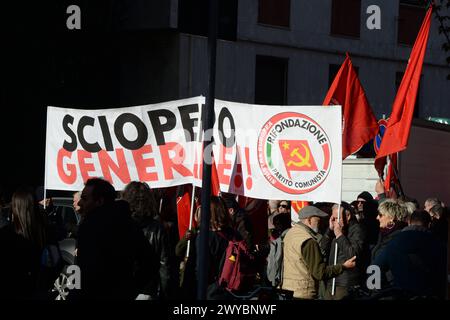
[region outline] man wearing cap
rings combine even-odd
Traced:
[[[300,221],[289,230],[284,239],[283,254],[283,276],[282,289],[292,291],[294,299],[316,299],[318,293],[319,281],[332,278],[340,274],[346,269],[350,269],[355,267],[355,256],[341,264],[331,266],[327,266],[322,255],[318,242],[318,229],[321,218],[328,218],[328,214],[313,206],[308,206],[301,209],[299,216]]]

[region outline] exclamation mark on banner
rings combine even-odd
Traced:
[[[233,178],[235,188],[241,188],[243,184],[242,164],[241,153],[239,150],[240,148],[238,145],[236,149],[236,154],[235,171],[233,175],[234,176],[234,180]],[[243,190],[240,191],[243,192]]]
[[[251,175],[251,169],[249,152],[249,148],[247,147],[244,148],[246,162],[247,168],[246,189],[251,189],[252,187],[252,183],[253,183]]]

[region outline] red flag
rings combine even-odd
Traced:
[[[295,212],[298,215],[301,209],[305,207],[310,205],[311,204],[307,201],[291,201],[291,212]]]
[[[218,176],[218,174],[215,162],[213,153],[211,151],[212,157],[211,176],[211,195],[215,196],[219,196],[221,191],[220,190],[220,184]]]
[[[370,107],[363,89],[348,54],[338,72],[324,100],[323,105],[342,105],[343,123],[342,158],[344,159],[348,156],[358,151],[362,146],[375,137],[378,131],[378,123]]]
[[[180,240],[184,236],[189,227],[190,219],[191,201],[192,189],[192,185],[184,185],[180,186],[176,202],[177,208],[178,226]]]
[[[390,154],[387,170],[386,176],[384,181],[384,185],[385,193],[388,198],[392,198],[396,199],[399,195],[403,195],[403,191],[397,174],[398,170],[398,153],[395,153],[391,155]]]
[[[376,157],[377,160],[388,155],[404,150],[407,146],[417,93],[426,49],[431,22],[432,8],[431,5],[427,12],[411,53],[407,67],[393,104],[392,110],[383,139],[380,146],[380,149]]]
[[[244,194],[244,185],[243,181],[242,162],[241,156],[240,147],[236,147],[236,154],[232,172],[231,175],[229,187],[228,192],[233,194],[242,195]],[[238,202],[241,208],[245,207],[244,206],[245,200],[244,202],[245,197],[243,196],[239,196],[239,198]]]
[[[396,174],[395,174],[397,166],[397,153],[395,153],[390,156],[390,157],[384,184],[386,192],[390,191],[392,186],[396,183]]]

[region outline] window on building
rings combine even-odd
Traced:
[[[328,88],[329,87],[330,87],[335,78],[335,77],[339,70],[341,66],[342,65],[334,64],[330,64],[329,67]],[[357,75],[359,75],[359,67],[357,67],[353,65],[353,69],[354,68]]]
[[[290,25],[290,0],[259,0],[258,15],[258,23],[270,25],[274,26],[289,27]]]
[[[398,44],[408,45],[412,46],[414,43],[424,18],[426,12],[426,8],[423,4],[424,1],[416,0],[401,0],[399,4],[398,29],[397,40]]]
[[[413,117],[415,118],[419,118],[420,110],[420,104],[421,88],[421,84],[423,77],[422,75],[420,81],[415,103]],[[397,72],[396,75],[395,85],[396,87],[396,94],[398,91],[398,89],[400,85],[404,75],[404,72]]]
[[[352,37],[359,38],[360,36],[361,10],[361,0],[332,0],[331,29],[331,35]]]
[[[288,59],[268,56],[263,56],[257,55],[256,58],[255,81],[255,104],[278,105],[285,105],[287,102],[287,81]]]
[[[208,0],[179,0],[178,5],[178,28],[181,32],[204,36],[208,36],[209,10]],[[238,0],[219,0],[218,6],[219,4],[218,38],[221,39],[235,41],[237,36],[237,24],[238,4]]]

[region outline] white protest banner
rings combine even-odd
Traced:
[[[48,189],[67,190],[81,190],[85,181],[91,177],[103,177],[112,183],[117,190],[122,190],[127,183],[134,180],[147,182],[151,187],[165,187],[191,183],[201,187],[202,161],[201,143],[197,143],[199,109],[204,102],[203,96],[158,104],[116,109],[94,110],[65,109],[48,107],[46,155],[46,185]],[[341,106],[267,106],[243,104],[216,100],[214,129],[211,133],[205,133],[204,140],[209,140],[212,133],[214,141],[213,151],[222,193],[228,192],[254,198],[269,199],[340,202],[341,196],[342,144],[341,131]]]
[[[197,142],[199,108],[204,104],[204,96],[188,99],[135,107],[95,110],[67,109],[48,106],[47,117],[46,154],[46,188],[57,190],[81,190],[89,177],[102,177],[111,182],[117,190],[121,190],[131,181],[145,181],[152,187],[168,187],[192,182],[193,157]]]
[[[215,105],[216,121],[214,127],[214,155],[221,187],[221,191],[244,195],[248,197],[266,199],[341,202],[342,151],[341,106],[266,106],[245,104],[216,100]],[[200,185],[200,180],[196,180],[196,184]]]

